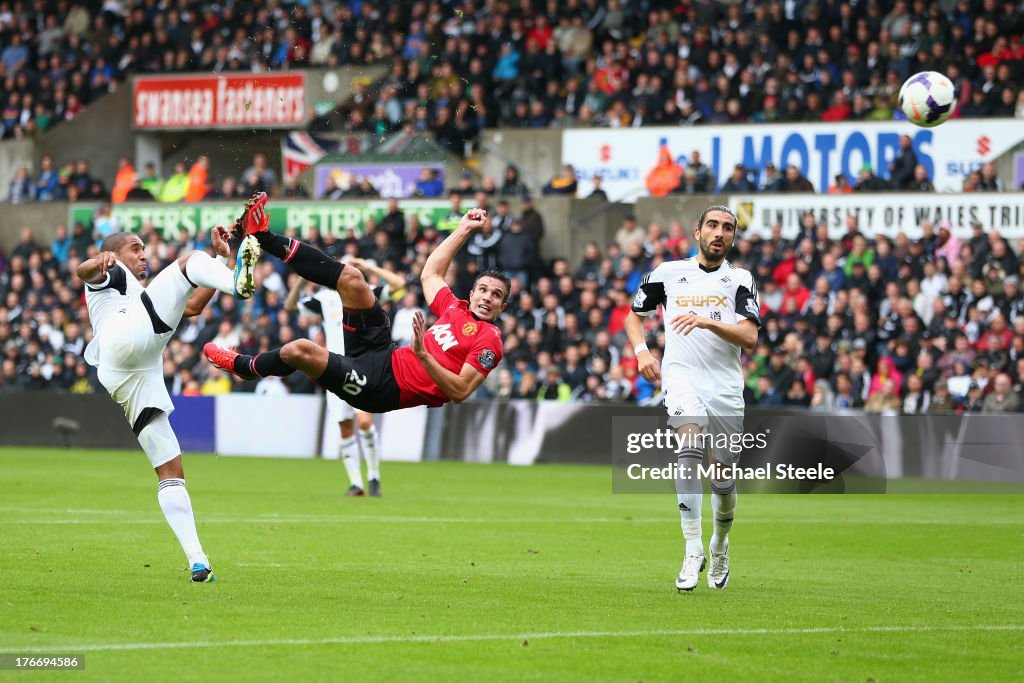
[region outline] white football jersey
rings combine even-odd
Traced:
[[[345,355],[345,339],[343,323],[344,306],[340,295],[336,290],[321,287],[316,293],[299,301],[300,312],[306,315],[315,315],[321,317],[322,321],[321,326],[325,336],[328,351],[342,355]]]
[[[85,284],[85,296],[89,317],[94,333],[94,337],[87,347],[85,353],[85,360],[94,367],[99,365],[100,355],[99,351],[104,335],[125,335],[129,320],[140,314],[147,315],[140,296],[146,290],[136,277],[119,261],[115,261],[115,267],[108,270],[105,279],[98,284]]]
[[[676,382],[684,382],[696,388],[720,394],[742,395],[743,385],[740,347],[727,342],[709,330],[694,329],[687,335],[673,332],[669,322],[676,316],[692,312],[725,323],[735,323],[742,319],[750,319],[760,326],[759,303],[752,274],[725,261],[717,268],[707,269],[692,258],[663,263],[645,277],[633,300],[632,310],[644,317],[654,314],[659,304],[663,305],[666,330],[666,346],[662,367],[662,375],[666,385]]]

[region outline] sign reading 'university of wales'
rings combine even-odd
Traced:
[[[1024,237],[1024,193],[1014,192],[958,193],[884,193],[868,196],[861,194],[767,194],[730,196],[726,202],[737,212],[741,229],[764,235],[770,234],[772,225],[779,224],[784,237],[791,239],[799,233],[803,215],[808,212],[813,214],[817,222],[827,224],[831,237],[839,239],[846,231],[846,216],[857,216],[859,229],[866,234],[894,236],[901,232],[914,239],[922,236],[924,223],[931,223],[934,228],[942,220],[950,221],[953,234],[963,239],[971,236],[971,222],[980,221],[986,231],[997,230],[1004,238],[1015,239]]]
[[[201,229],[207,230],[218,225],[231,227],[241,211],[242,202],[217,202],[165,204],[155,202],[118,204],[114,206],[111,217],[119,230],[137,232],[149,223],[167,239],[175,239],[183,228],[191,236]],[[340,239],[346,238],[351,229],[356,237],[363,236],[365,220],[372,218],[379,222],[387,213],[387,201],[345,202],[273,201],[270,205],[270,229],[282,233],[293,227],[301,238],[307,237],[309,229],[317,229],[321,235],[329,233]],[[451,203],[443,200],[403,201],[401,208],[407,219],[415,214],[422,226],[435,225],[445,220],[450,212]],[[91,226],[97,206],[92,203],[75,203],[69,207],[69,225],[79,222]]]

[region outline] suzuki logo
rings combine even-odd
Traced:
[[[599,157],[600,161],[605,162],[610,162],[612,155],[612,149],[610,145],[606,144],[599,147]]]
[[[992,140],[985,134],[976,141],[976,150],[980,156],[986,156],[991,150],[991,144]]]

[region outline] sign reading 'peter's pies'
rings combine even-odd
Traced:
[[[290,73],[154,76],[138,76],[133,81],[133,127],[138,129],[185,130],[197,129],[288,128],[304,126],[308,120],[308,110],[305,103],[305,76],[302,72]]]

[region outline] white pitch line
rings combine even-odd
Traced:
[[[339,515],[307,516],[273,516],[237,517],[199,516],[197,521],[201,524],[326,524],[345,523],[428,524],[513,524],[518,525],[560,523],[577,524],[663,524],[672,522],[671,516],[648,518],[606,517],[598,518],[462,518],[440,517],[364,516]],[[769,524],[779,526],[808,525],[891,525],[890,519],[741,518],[736,521],[742,524]],[[98,525],[121,524],[163,524],[164,520],[157,518],[123,519],[0,519],[0,525]],[[983,522],[967,519],[899,519],[899,525],[946,526],[976,525]],[[1024,526],[1024,519],[985,520],[986,526]]]
[[[45,508],[23,507],[0,507],[0,513],[7,512],[40,513],[59,513],[82,514],[130,514],[138,511],[133,511],[118,509],[90,509],[68,508]]]
[[[629,638],[660,636],[726,636],[749,635],[803,635],[845,633],[999,632],[1024,632],[1024,624],[1003,625],[894,626],[785,628],[658,630],[634,631],[579,631],[506,634],[358,636],[345,636],[317,639],[277,639],[255,640],[88,644],[57,644],[44,647],[29,646],[8,652],[39,653],[57,651],[79,653],[98,651],[121,651],[237,647],[300,646],[407,643],[451,643],[497,641],[514,641],[552,639]]]

